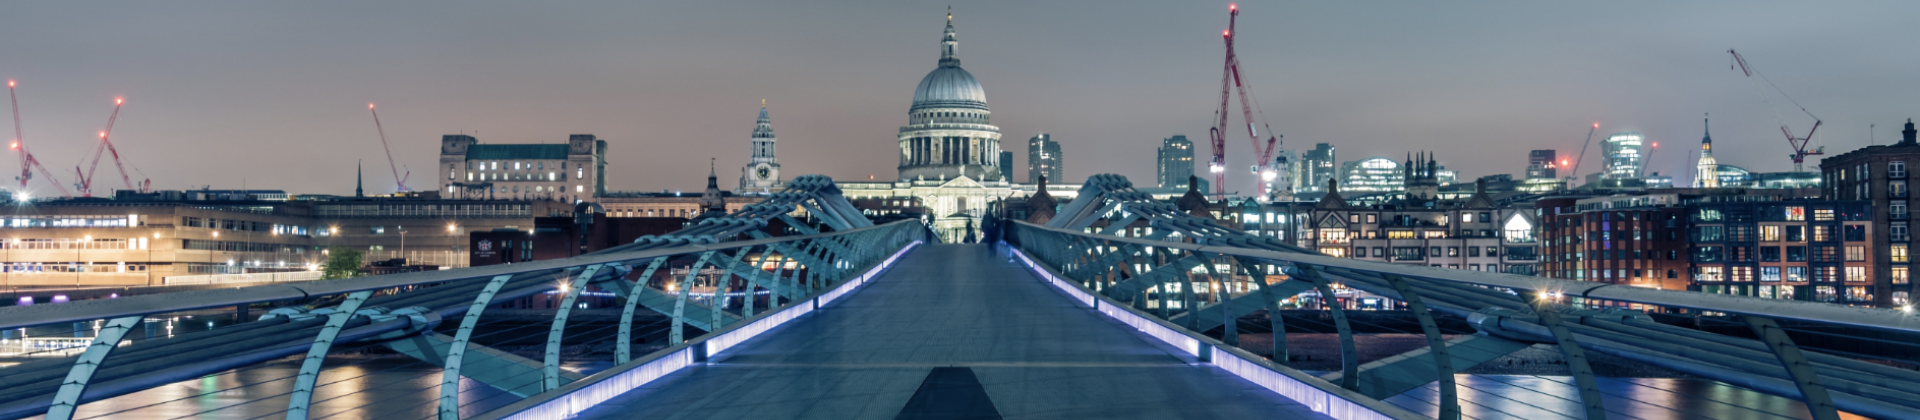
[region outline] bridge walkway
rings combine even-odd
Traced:
[[[886,419],[977,418],[1101,418],[1105,419],[1228,418],[1325,418],[1310,409],[1211,366],[1197,363],[1174,349],[1076,304],[984,245],[926,245],[904,256],[892,270],[857,292],[806,318],[715,356],[708,365],[687,368],[583,412],[578,418],[708,419],[777,418]]]

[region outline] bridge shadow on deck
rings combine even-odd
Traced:
[[[712,364],[685,369],[581,413],[580,418],[704,419],[779,418],[886,419],[901,417],[910,399],[936,367],[970,367],[999,415],[1005,418],[1144,418],[1325,418],[1310,409],[1211,366],[1195,364],[1172,349],[1069,300],[984,245],[926,245],[904,256],[891,270],[857,292],[806,317],[715,357]]]

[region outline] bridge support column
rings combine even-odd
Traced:
[[[1402,277],[1385,273],[1383,276],[1407,304],[1410,312],[1415,316],[1427,339],[1439,383],[1440,420],[1456,420],[1461,418],[1460,408],[1451,357],[1447,353],[1447,347],[1433,318],[1431,313],[1415,291]]]
[[[1270,359],[1287,366],[1290,360],[1286,338],[1285,323],[1279,308],[1279,298],[1267,282],[1267,276],[1272,272],[1254,261],[1246,259],[1239,259],[1242,268],[1255,286],[1264,301],[1264,305],[1269,313],[1271,336]]]
[[[693,282],[701,269],[713,255],[714,251],[707,251],[702,253],[697,262],[689,267],[689,272],[681,283],[671,316],[672,318],[670,330],[669,345],[677,345],[685,342],[685,334],[683,330],[685,325],[685,311],[688,299],[692,292]]]
[[[545,346],[543,365],[543,391],[555,389],[560,386],[559,361],[559,354],[567,321],[574,304],[589,282],[606,264],[596,264],[585,267],[582,272],[572,279],[556,312]]]
[[[372,291],[350,293],[341,304],[334,308],[334,312],[328,315],[329,319],[317,335],[298,372],[293,390],[291,394],[286,419],[291,420],[303,420],[308,418],[308,411],[317,378],[325,358],[338,334],[345,324],[371,295]]]
[[[1313,266],[1295,263],[1295,267],[1301,276],[1314,284],[1321,296],[1323,306],[1329,309],[1337,330],[1341,346],[1342,356],[1342,373],[1340,386],[1350,390],[1358,390],[1358,358],[1357,351],[1352,335],[1352,330],[1344,312],[1328,283]]]
[[[1233,346],[1238,346],[1237,314],[1234,313],[1230,300],[1230,294],[1227,289],[1231,281],[1231,276],[1225,277],[1220,276],[1215,265],[1219,255],[1208,256],[1203,253],[1198,253],[1203,259],[1206,270],[1215,284],[1213,294],[1222,314],[1223,328],[1222,343]],[[1189,316],[1190,320],[1197,322],[1199,308],[1194,308],[1194,316]]]
[[[1593,370],[1573,334],[1563,323],[1556,308],[1541,296],[1536,296],[1535,311],[1543,325],[1549,329],[1568,364],[1579,388],[1587,420],[1602,420],[1606,418],[1606,412]]]
[[[442,381],[439,387],[440,395],[438,403],[437,413],[439,420],[459,420],[459,400],[458,400],[460,373],[463,357],[475,326],[494,295],[511,279],[513,275],[501,275],[492,278],[478,295],[463,316],[462,322],[455,335],[453,342],[449,347],[443,369]]]
[[[45,418],[51,420],[70,420],[93,375],[104,360],[119,343],[133,326],[142,320],[145,316],[131,316],[112,319],[105,325],[69,371],[55,395]]]
[[[1819,420],[1839,420],[1837,410],[1813,366],[1773,319],[1749,315],[1741,315],[1757,336],[1776,357],[1800,391],[1802,400],[1813,418]]]
[[[1193,285],[1191,271],[1183,270],[1174,274],[1179,279],[1182,286],[1182,297],[1183,311],[1190,314],[1197,314],[1198,303],[1196,297]],[[1183,326],[1189,330],[1193,330],[1197,324],[1198,316],[1188,316]],[[1199,262],[1204,265],[1209,264],[1203,257]],[[1194,253],[1194,257],[1199,257],[1198,253]]]
[[[617,335],[616,349],[615,353],[616,365],[624,364],[631,361],[631,338],[632,319],[641,298],[638,292],[641,288],[645,288],[656,270],[662,266],[670,257],[662,256],[654,259],[643,272],[633,287],[635,292],[624,296],[625,300]],[[615,281],[624,281],[624,279],[615,279]]]

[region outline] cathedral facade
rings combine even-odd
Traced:
[[[940,58],[936,67],[921,80],[914,93],[906,125],[901,127],[896,139],[899,152],[898,177],[895,182],[839,182],[844,194],[850,198],[882,198],[915,197],[928,209],[931,226],[948,241],[957,242],[967,235],[969,229],[977,230],[989,204],[1014,193],[1008,180],[1004,179],[998,161],[1001,150],[999,129],[990,123],[990,113],[982,86],[968,71],[961,67],[952,19],[950,12],[940,46]]]

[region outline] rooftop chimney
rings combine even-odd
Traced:
[[[1916,132],[1915,125],[1910,118],[1905,125],[1903,132],[1902,130],[1903,139],[1898,145],[1917,145],[1916,140]]]

